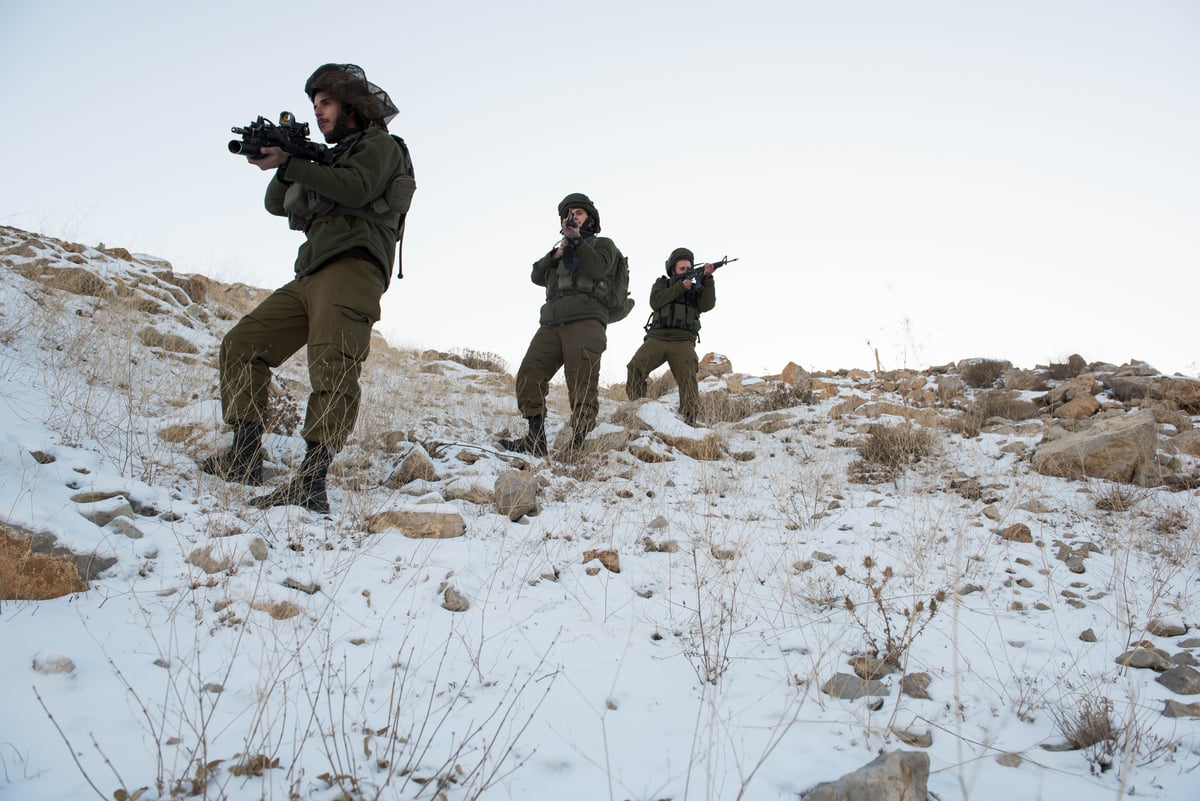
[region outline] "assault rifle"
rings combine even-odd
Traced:
[[[308,141],[309,127],[307,123],[298,123],[290,112],[285,111],[280,114],[278,126],[260,116],[253,122],[244,127],[232,127],[232,132],[242,136],[241,140],[229,140],[228,148],[231,153],[256,158],[262,155],[262,147],[269,146],[278,147],[288,154],[313,161],[319,161],[327,149],[326,145]]]
[[[681,274],[671,275],[668,283],[672,285],[690,278],[693,282],[693,288],[698,288],[701,286],[704,274],[705,263],[700,263]],[[729,263],[737,261],[739,258],[730,258],[726,256],[720,260],[711,263],[715,270]]]

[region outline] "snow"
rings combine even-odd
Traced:
[[[942,432],[942,451],[887,484],[854,484],[846,478],[862,418],[830,419],[830,409],[868,384],[829,377],[839,395],[778,411],[795,422],[771,434],[723,422],[694,430],[677,419],[674,393],[635,406],[639,442],[672,461],[641,462],[625,450],[591,452],[578,460],[526,459],[542,486],[540,513],[512,521],[486,504],[443,499],[450,487],[490,488],[514,464],[492,452],[498,431],[522,426],[504,381],[445,359],[427,373],[414,353],[367,365],[360,426],[331,471],[332,515],[322,518],[292,507],[258,511],[244,502],[257,492],[198,473],[194,460],[228,442],[215,397],[215,349],[228,317],[190,330],[201,357],[166,355],[129,340],[129,331],[111,325],[120,315],[98,299],[44,291],[16,270],[34,257],[6,255],[0,255],[0,523],[52,536],[70,550],[118,559],[87,591],[52,600],[0,603],[0,674],[9,679],[0,726],[0,797],[36,801],[146,791],[141,797],[268,798],[441,798],[786,799],[867,764],[881,750],[909,749],[894,732],[932,733],[930,790],[940,799],[1000,800],[1141,797],[1184,800],[1200,797],[1200,720],[1162,716],[1164,700],[1195,701],[1113,661],[1140,640],[1177,653],[1200,651],[1144,632],[1152,618],[1200,626],[1200,505],[1195,494],[1151,490],[1128,512],[1098,512],[1094,500],[1108,485],[1041,477],[1002,445],[1039,438],[985,432],[973,440]],[[901,661],[907,672],[930,674],[929,700],[902,695],[894,673],[883,699],[837,700],[819,688],[890,629],[903,640],[904,614],[923,601]],[[1079,708],[1079,698],[1109,699],[1130,749],[1102,772],[1094,749],[1055,752],[1040,747],[1063,741],[1054,717]],[[461,514],[467,535],[454,539],[410,539],[395,529],[368,534],[366,520],[389,509]],[[383,449],[382,430],[412,432],[430,454],[441,479],[394,490],[382,485],[405,452]],[[284,480],[304,449],[298,437],[275,434],[267,438],[269,483]],[[667,442],[708,436],[753,459],[694,460]],[[84,248],[98,274],[146,279],[136,264]],[[80,513],[126,500],[145,510],[99,527]],[[1072,574],[1056,552],[1094,542],[1084,574]],[[611,420],[622,403],[605,397],[594,442],[624,429]],[[947,488],[954,476],[977,477],[985,498],[971,500]],[[1019,521],[1031,527],[1033,544],[1002,541],[994,532]],[[187,559],[200,549],[230,565],[210,575]],[[469,600],[465,613],[442,608],[450,588]],[[590,551],[616,551],[620,572],[610,572]],[[566,415],[558,387],[550,411],[554,431]],[[158,436],[173,425],[193,432],[177,443]],[[291,362],[282,373],[304,387],[303,365]],[[33,665],[65,661],[73,670],[41,673]],[[76,502],[84,493],[120,493],[107,501]],[[882,606],[870,599],[890,567]],[[1016,768],[995,761],[1008,752],[1022,755]],[[1173,516],[1187,522],[1172,532],[1159,524]]]

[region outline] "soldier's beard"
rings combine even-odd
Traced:
[[[332,128],[324,136],[326,143],[331,144],[335,144],[345,137],[350,131],[347,125],[348,121],[348,115],[343,112],[336,119]]]

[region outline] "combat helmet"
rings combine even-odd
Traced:
[[[683,247],[679,247],[672,251],[665,264],[666,272],[668,277],[674,276],[674,267],[677,262],[682,259],[688,260],[691,265],[695,265],[694,255],[692,251]]]
[[[305,83],[305,91],[311,102],[317,92],[324,91],[352,110],[368,124],[374,124],[386,129],[388,124],[397,116],[398,110],[386,92],[368,80],[362,68],[356,65],[329,63],[318,67]]]
[[[558,217],[561,221],[566,215],[569,208],[581,208],[587,212],[591,224],[589,228],[591,233],[598,233],[600,229],[600,219],[597,209],[588,196],[582,193],[570,193],[557,205]]]

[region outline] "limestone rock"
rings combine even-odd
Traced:
[[[77,668],[71,659],[63,655],[41,652],[34,656],[32,663],[33,671],[49,675],[54,674],[73,674]]]
[[[901,693],[910,697],[920,699],[930,699],[931,697],[928,692],[928,688],[931,682],[931,678],[930,674],[923,672],[906,674],[900,681],[900,687]]]
[[[1193,695],[1200,694],[1200,672],[1191,667],[1185,666],[1178,666],[1165,670],[1155,680],[1177,694],[1184,695]]]
[[[802,391],[806,391],[812,389],[812,377],[806,370],[793,362],[789,362],[784,368],[780,376],[781,380],[795,388]]]
[[[383,485],[391,489],[398,489],[416,480],[431,481],[437,481],[438,477],[435,466],[424,448],[419,445],[415,445],[402,460],[389,477],[385,481]]]
[[[409,510],[389,510],[372,516],[368,521],[367,531],[371,533],[378,533],[390,529],[399,529],[404,536],[414,539],[447,539],[463,536],[465,532],[465,523],[461,515],[456,513]]]
[[[1034,454],[1033,467],[1037,472],[1047,475],[1076,479],[1090,477],[1129,483],[1149,477],[1157,445],[1157,430],[1152,411],[1144,410],[1135,413],[1100,421],[1087,431],[1066,434],[1055,440],[1040,444]]]
[[[466,611],[470,608],[470,604],[467,598],[460,592],[452,587],[447,587],[443,593],[443,600],[442,607],[448,611],[461,613]]]
[[[700,361],[697,376],[701,380],[707,377],[718,377],[730,374],[734,370],[730,361],[725,355],[714,353],[707,353]]]
[[[116,563],[116,559],[95,555],[80,555],[58,545],[56,538],[48,534],[31,532],[11,524],[0,523],[0,600],[46,600],[89,589],[87,583]]]
[[[882,697],[890,695],[890,690],[883,684],[877,680],[863,679],[851,674],[837,673],[828,680],[822,687],[822,692],[833,697],[848,700],[852,700],[866,696]]]
[[[1129,667],[1143,669],[1150,669],[1161,672],[1171,669],[1173,664],[1167,654],[1158,649],[1142,648],[1136,648],[1118,657],[1114,661],[1118,664]]]
[[[1192,703],[1188,704],[1171,699],[1167,699],[1162,713],[1165,717],[1178,718],[1188,717],[1191,718],[1200,718],[1200,702]]]
[[[594,559],[598,560],[607,570],[613,573],[619,573],[620,569],[619,554],[613,550],[589,550],[584,551],[582,562],[586,564]]]
[[[1032,543],[1033,540],[1030,528],[1026,525],[1022,523],[1016,523],[998,532],[998,536],[1007,541],[1023,543]]]
[[[928,754],[921,752],[896,751],[883,753],[869,764],[833,782],[822,783],[800,795],[801,801],[846,801],[868,798],[872,801],[921,801],[926,798],[930,761]]]
[[[1150,621],[1146,627],[1146,632],[1154,636],[1165,637],[1177,637],[1182,636],[1187,633],[1188,629],[1186,625],[1180,620],[1168,620],[1161,618],[1157,618]]]
[[[724,442],[718,434],[709,432],[699,439],[681,436],[677,437],[664,434],[659,435],[665,442],[690,457],[699,461],[713,461],[721,458],[725,452]]]
[[[199,568],[207,574],[214,574],[224,572],[231,569],[235,563],[233,556],[228,554],[214,554],[214,546],[207,546],[195,549],[186,557],[186,562]]]
[[[539,485],[537,476],[533,473],[519,470],[513,470],[503,473],[497,480],[495,486],[495,505],[496,511],[514,521],[518,520],[524,515],[536,512],[538,508]]]
[[[190,340],[175,334],[163,333],[152,327],[147,326],[137,331],[137,336],[143,345],[152,348],[158,348],[173,353],[179,353],[191,355],[199,354],[199,350]]]

